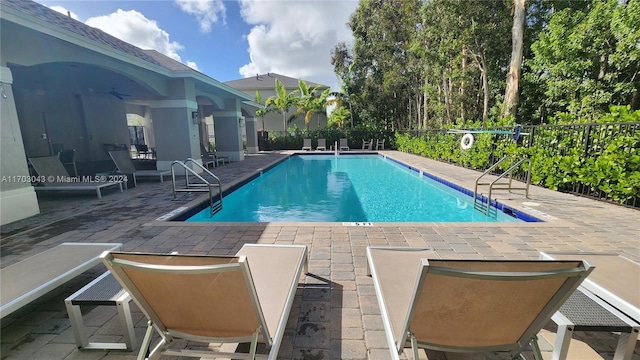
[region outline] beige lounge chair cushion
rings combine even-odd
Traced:
[[[135,285],[135,289],[158,317],[164,325],[170,330],[205,337],[241,337],[251,335],[258,327],[259,323],[241,271],[232,271],[219,273],[187,274],[141,271],[134,268],[124,268],[123,270]],[[124,253],[112,253],[114,258],[150,264],[173,266],[194,266],[232,264],[238,263],[239,257],[229,257],[174,255],[159,255]]]

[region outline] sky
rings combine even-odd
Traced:
[[[338,42],[352,43],[352,35],[347,22],[359,3],[355,0],[243,0],[233,1],[211,0],[131,0],[127,1],[107,0],[36,0],[42,4],[110,34],[143,49],[154,49],[199,71],[212,78],[223,82],[273,72],[330,86],[335,90],[339,89],[339,81],[333,71],[330,52]]]

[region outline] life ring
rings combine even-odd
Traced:
[[[513,129],[511,137],[514,142],[516,142],[520,139],[521,135],[522,126],[520,125],[516,125]]]
[[[468,133],[464,135],[461,140],[461,145],[462,149],[470,149],[472,146],[474,142],[474,138],[472,134],[470,133]]]

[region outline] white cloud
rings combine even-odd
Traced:
[[[197,71],[199,71],[199,69],[197,63],[190,61],[186,61],[186,65]]]
[[[217,23],[220,17],[222,18],[222,22],[225,23],[225,13],[226,9],[222,0],[175,0],[175,3],[180,7],[183,12],[194,16],[197,20],[201,31],[207,33],[211,31],[212,24]]]
[[[352,41],[351,31],[346,24],[351,13],[356,9],[358,2],[346,0],[336,1],[276,1],[240,0],[241,15],[248,24],[254,25],[247,37],[251,62],[241,67],[238,72],[245,77],[254,76],[258,73],[273,72],[288,76],[317,82],[337,88],[337,80],[330,62],[331,57],[330,52],[339,41],[346,41],[349,45]]]
[[[178,42],[170,41],[168,33],[159,27],[156,21],[148,19],[138,11],[132,10],[126,11],[119,9],[115,12],[107,15],[89,18],[85,23],[90,26],[98,28],[108,33],[113,36],[143,49],[153,49],[177,61],[182,61],[177,51],[184,49]]]
[[[76,14],[61,6],[57,5],[52,5],[54,6],[50,6],[51,9],[56,11],[66,16],[69,16],[70,14],[70,17],[76,20],[79,20],[79,18]]]

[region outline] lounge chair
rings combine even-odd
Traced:
[[[311,144],[311,139],[303,139],[303,143],[302,150],[310,151],[312,147]]]
[[[131,174],[133,178],[134,186],[137,186],[137,178],[159,178],[162,183],[164,180],[164,176],[170,176],[171,172],[168,170],[137,170],[131,159],[128,151],[109,151],[109,154],[116,166],[116,170],[113,172],[117,172],[121,174],[127,175]]]
[[[102,189],[110,187],[119,187],[121,193],[123,189],[122,181],[96,181],[84,182],[82,177],[71,177],[57,156],[49,156],[45,157],[29,158],[28,160],[37,174],[45,180],[39,183],[39,185],[34,187],[36,192],[47,191],[95,191],[100,200],[102,197]],[[98,180],[96,177],[90,180]]]
[[[216,356],[254,359],[257,342],[264,342],[269,349],[268,360],[276,360],[302,270],[306,270],[306,247],[302,245],[266,245],[246,244],[233,256],[179,255],[112,252],[103,254],[103,261],[126,290],[150,321],[142,344],[138,358],[157,358],[162,355],[198,357],[211,357]],[[171,345],[175,338],[202,343],[232,343],[251,342],[249,354],[206,352],[185,348],[183,341],[178,341],[179,349]],[[154,330],[161,337],[156,345],[150,349]]]
[[[377,139],[376,142],[376,150],[384,150],[384,146],[386,138],[381,140]]]
[[[362,151],[363,150],[372,150],[373,143],[373,139],[368,140],[368,141],[363,139]]]
[[[78,276],[90,269],[100,264],[100,256],[104,251],[120,249],[122,243],[102,243],[66,242],[56,246],[1,269],[0,270],[0,317],[5,317]]]
[[[413,358],[417,360],[419,348],[448,352],[481,352],[509,351],[514,358],[531,343],[536,357],[542,359],[535,336],[593,269],[587,262],[579,260],[551,261],[535,260],[494,261],[484,260],[442,260],[421,258],[420,253],[396,248],[367,247],[367,255],[392,360],[398,358],[406,345],[412,348]]]
[[[349,145],[348,147],[348,142],[346,138],[340,138],[339,141],[339,149],[340,151],[345,150],[347,151],[350,150]]]
[[[316,148],[317,151],[326,151],[326,139],[322,138],[319,138],[318,141],[318,146]]]
[[[63,149],[58,152],[58,157],[65,168],[66,168],[66,165],[71,165],[73,169],[73,176],[78,176],[78,174],[75,159],[75,149]]]

